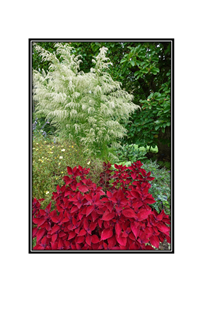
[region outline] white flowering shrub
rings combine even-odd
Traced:
[[[71,52],[72,48],[67,44],[55,43],[56,54],[47,51],[35,44],[37,50],[44,60],[51,62],[48,73],[42,72],[42,74],[35,70],[33,72],[33,80],[34,88],[33,96],[36,106],[36,112],[45,114],[57,128],[60,137],[72,140],[77,144],[82,143],[86,154],[101,158],[107,160],[114,156],[113,149],[120,145],[116,142],[126,135],[126,129],[120,124],[120,120],[127,122],[130,115],[133,111],[139,107],[132,102],[133,96],[121,89],[121,84],[113,80],[107,71],[110,63],[106,55],[107,48],[102,47],[98,56],[93,59],[94,67],[87,73],[79,72],[80,57],[75,57]],[[57,53],[61,57],[59,61],[56,55]]]

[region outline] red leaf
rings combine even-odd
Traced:
[[[120,235],[123,237],[127,238],[128,237],[128,233],[125,231]]]
[[[104,228],[106,229],[110,228],[110,222],[108,221],[104,221]]]
[[[45,210],[46,213],[50,213],[51,207],[51,201],[47,206]]]
[[[72,171],[73,171],[74,175],[77,176],[79,175],[80,177],[80,173],[79,169],[76,168],[78,167],[74,167]]]
[[[58,247],[58,243],[56,242],[51,242],[51,246],[52,250],[56,250]]]
[[[70,232],[69,235],[68,240],[73,239],[76,235],[77,234],[73,231],[74,232]]]
[[[70,168],[72,167],[67,166],[67,171],[69,175],[72,175],[73,173],[72,169]]]
[[[50,233],[50,234],[54,235],[53,234],[57,232],[60,228],[58,225],[55,225],[52,229]]]
[[[113,203],[117,203],[117,199],[115,197],[111,197],[110,199]]]
[[[111,212],[113,209],[114,204],[113,206],[113,204],[108,202],[109,203],[105,203],[106,208]],[[102,200],[102,199],[101,198],[101,200]],[[105,207],[104,206],[104,208],[105,208]]]
[[[162,221],[163,217],[164,219],[164,215],[162,212],[161,214],[155,215],[155,219],[159,221]]]
[[[132,231],[129,235],[129,238],[134,241],[136,240],[136,238],[133,233]]]
[[[120,224],[117,222],[115,226],[115,231],[118,237],[120,236],[121,232],[122,229]]]
[[[49,240],[45,235],[41,240],[41,244],[45,246],[48,244]]]
[[[40,227],[46,220],[46,218],[42,218],[38,219],[37,227]]]
[[[34,238],[36,236],[38,228],[37,230],[37,227],[36,227],[32,229],[32,238]]]
[[[67,250],[70,249],[70,241],[64,240],[65,249]]]
[[[74,191],[76,191],[77,188],[76,183],[72,183],[71,185],[71,189]]]
[[[136,225],[131,224],[131,229],[136,238],[139,236],[139,232],[140,230],[136,227],[134,226]]]
[[[38,223],[40,220],[40,218],[33,218],[33,220],[32,220],[34,224],[38,225]]]
[[[60,225],[64,223],[69,221],[69,217],[65,217],[64,220],[63,218],[59,224]]]
[[[70,212],[73,213],[77,211],[78,209],[78,207],[77,206],[73,206]]]
[[[129,249],[130,250],[139,250],[139,245],[138,244],[133,242],[133,243],[130,244]]]
[[[84,193],[88,191],[88,188],[86,186],[79,184],[77,186],[80,191]]]
[[[131,173],[132,180],[133,178],[135,180],[137,178],[137,174],[135,173]]]
[[[64,176],[63,179],[65,181],[65,185],[69,185],[73,180],[73,179],[67,176]],[[68,191],[65,192],[65,196],[68,195],[69,193],[70,192]],[[67,192],[68,192],[67,194],[66,193]]]
[[[132,194],[134,198],[140,198],[140,194],[136,191],[131,191],[131,195]]]
[[[53,217],[51,218],[52,222],[57,223],[61,220],[60,219],[59,216],[55,216],[57,217]]]
[[[52,236],[52,240],[53,244],[57,239],[57,236],[59,235],[55,234]]]
[[[78,243],[76,243],[76,248],[77,250],[81,250],[81,245]]]
[[[125,209],[121,211],[123,212],[122,213],[125,217],[130,218],[135,218],[136,217],[135,212],[131,209]]]
[[[45,229],[40,229],[37,233],[37,237],[36,235],[37,239],[37,242],[39,242],[41,238],[42,238],[46,231]]]
[[[82,237],[78,237],[76,240],[76,243],[83,243],[84,239],[84,236],[80,236]]]
[[[153,198],[152,196],[152,198],[148,197],[145,199],[145,201],[146,203],[151,204],[155,203],[156,202]]]
[[[78,228],[74,230],[77,235],[79,234],[80,228]]]
[[[149,210],[144,209],[140,209],[140,210],[138,214],[138,220],[140,221],[144,220],[148,218],[149,214],[151,214],[151,211]]]
[[[113,231],[110,229],[105,229],[107,230],[103,230],[101,234],[101,240],[105,240],[113,236]]]
[[[89,214],[94,210],[94,205],[93,207],[92,205],[88,207],[86,211],[86,217],[90,215]]]
[[[158,237],[154,235],[155,236],[150,237],[150,239],[149,239],[151,244],[155,247],[158,248],[159,248],[159,241]]]
[[[122,246],[126,246],[127,240],[127,238],[125,237],[119,236],[121,237],[116,236],[117,242]]]
[[[84,219],[83,224],[85,230],[87,231],[88,229],[88,220],[86,219]]]
[[[86,242],[90,247],[91,245],[91,237],[93,236],[87,235],[86,238]]]
[[[86,235],[86,231],[83,229],[79,232],[78,237]]]
[[[159,224],[158,226],[157,224],[157,227],[159,230],[167,235],[169,235],[170,229],[170,228],[165,225],[163,225]]]
[[[59,239],[58,244],[58,249],[60,250],[64,249],[64,245],[62,239]]]
[[[92,217],[92,221],[95,222],[95,220],[100,216],[96,213],[98,212],[93,211],[91,215]]]
[[[110,200],[106,197],[102,197],[104,198],[100,199],[101,202],[109,202]]]
[[[91,242],[95,244],[100,242],[100,241],[97,235],[93,235],[91,241]]]
[[[92,231],[96,228],[97,224],[97,222],[91,222],[89,227],[90,231]]]
[[[103,220],[102,222],[102,220],[98,220],[98,225],[101,229],[102,227]]]
[[[111,192],[107,191],[107,196],[108,198],[112,198],[112,196],[113,196]]]
[[[115,214],[110,212],[105,212],[102,218],[102,220],[107,221],[108,221],[112,220],[115,216]]]
[[[112,246],[113,248],[116,244],[116,239],[114,235],[113,237],[112,237],[108,239],[107,240],[109,248],[112,249]]]
[[[62,231],[62,232],[59,233],[59,237],[62,238],[66,238],[67,236],[67,234]]]

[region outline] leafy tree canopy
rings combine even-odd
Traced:
[[[171,42],[76,42],[72,42],[71,45],[73,54],[81,56],[80,70],[86,73],[93,67],[92,58],[99,54],[99,49],[103,46],[108,49],[107,55],[112,63],[112,65],[109,65],[107,71],[114,81],[122,82],[122,89],[125,89],[128,93],[133,95],[133,102],[141,107],[140,111],[136,110],[129,119],[131,122],[126,123],[120,122],[125,126],[128,131],[127,136],[123,140],[128,143],[136,143],[143,146],[148,145],[153,146],[158,145],[159,149],[162,143],[169,147],[170,137],[171,110],[170,103],[171,71]],[[42,72],[43,68],[46,72],[50,64],[48,61],[43,61],[34,48],[33,51],[33,68]],[[48,42],[39,44],[51,53],[55,51],[54,43]],[[59,54],[57,59],[61,59]]]

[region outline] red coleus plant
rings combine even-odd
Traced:
[[[67,167],[68,176],[63,177],[65,184],[61,187],[57,185],[57,191],[53,193],[52,199],[56,203],[54,208],[51,212],[51,203],[47,206],[45,210],[40,209],[42,199],[38,200],[33,200],[33,237],[36,237],[36,244],[33,250],[153,250],[159,247],[159,243],[166,239],[170,244],[170,219],[163,211],[159,214],[148,205],[155,202],[155,201],[148,191],[150,187],[149,181],[154,179],[145,170],[141,169],[142,163],[138,161],[129,167],[115,165],[116,171],[112,174],[110,163],[104,163],[104,170],[100,177],[100,186],[98,186],[86,177],[90,169],[86,169],[79,166],[72,169]],[[113,181],[110,185],[110,180]]]

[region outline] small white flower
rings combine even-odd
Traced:
[[[46,191],[46,194],[49,194],[49,191]]]
[[[59,159],[63,159],[63,156],[60,156]]]
[[[64,149],[61,150],[62,152],[66,150]]]
[[[86,164],[90,164],[90,160],[89,162]]]

